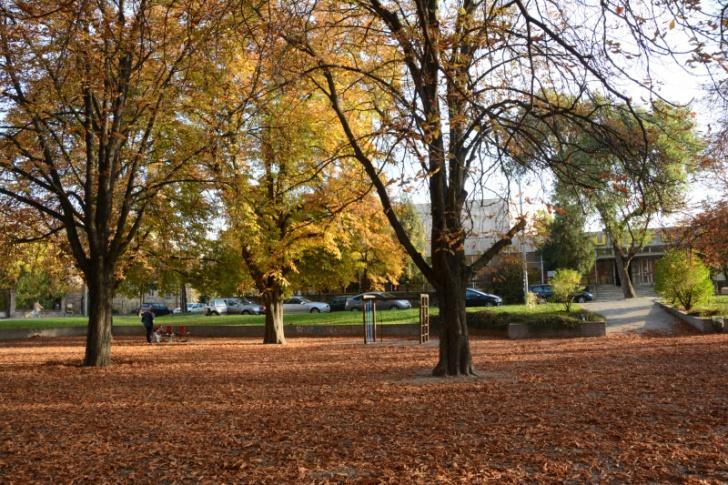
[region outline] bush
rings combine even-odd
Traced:
[[[506,304],[522,304],[524,300],[523,288],[524,284],[523,277],[523,264],[522,257],[518,255],[506,254],[498,257],[498,259],[493,265],[489,265],[477,276],[484,290],[502,297]]]
[[[569,313],[575,296],[581,291],[581,275],[578,271],[570,269],[559,269],[550,281],[552,286],[555,300],[560,303],[564,304],[565,310]]]
[[[713,292],[713,288],[709,271],[696,254],[690,251],[678,250],[669,250],[662,259],[657,262],[655,268],[655,289],[658,294],[673,305],[678,302],[683,309],[688,311],[695,306],[708,301]]]
[[[468,313],[467,317],[468,327],[476,329],[506,332],[510,323],[522,323],[543,328],[574,328],[579,326],[585,321],[599,321],[604,319],[601,316],[587,311],[581,311],[570,313],[553,312],[547,313],[521,312],[496,312],[484,310],[484,311],[473,313]]]

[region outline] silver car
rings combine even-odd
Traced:
[[[207,306],[203,303],[187,303],[186,307],[188,313],[204,313]],[[176,307],[173,311],[174,314],[182,313],[180,307]]]
[[[330,307],[327,303],[311,301],[303,297],[293,297],[283,301],[283,309],[284,313],[309,313],[330,312]]]
[[[346,304],[346,310],[351,311],[361,311],[363,307],[364,296],[372,297],[374,299],[377,310],[389,310],[408,309],[412,308],[412,304],[407,299],[398,299],[396,296],[389,293],[381,292],[367,292],[348,298]]]
[[[265,307],[254,303],[244,298],[217,298],[210,301],[206,307],[206,315],[240,314],[246,314],[250,315],[257,314],[261,314],[265,313]]]

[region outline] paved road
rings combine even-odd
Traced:
[[[652,302],[654,297],[639,297],[639,298],[610,301],[600,301],[582,304],[585,309],[599,313],[605,316],[607,320],[607,334],[615,334],[633,332],[654,332],[670,334],[674,333],[678,330],[674,324],[674,318]]]

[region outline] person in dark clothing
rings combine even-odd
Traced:
[[[152,344],[152,340],[154,328],[154,313],[149,309],[147,309],[142,313],[141,320],[146,330],[147,342]]]

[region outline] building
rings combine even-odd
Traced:
[[[464,228],[466,232],[465,249],[466,260],[472,262],[485,252],[515,224],[514,211],[508,201],[498,198],[492,199],[481,199],[466,202],[464,222]],[[516,254],[521,255],[525,249],[530,283],[543,283],[545,278],[542,259],[536,248],[526,239],[524,244],[517,236],[512,244],[503,250],[503,254]],[[429,258],[431,254],[430,240],[432,227],[431,218],[430,204],[414,204],[414,209],[422,221],[427,241],[425,249],[425,257]],[[477,287],[477,281],[473,281],[472,284]]]
[[[639,294],[654,294],[655,274],[655,264],[665,253],[670,246],[670,236],[671,228],[655,228],[650,231],[647,245],[635,256],[631,263],[629,271],[635,290]],[[611,241],[607,233],[603,231],[589,233],[595,245],[596,262],[593,271],[588,277],[589,284],[595,287],[596,293],[610,293],[616,290],[621,291],[621,284]]]

